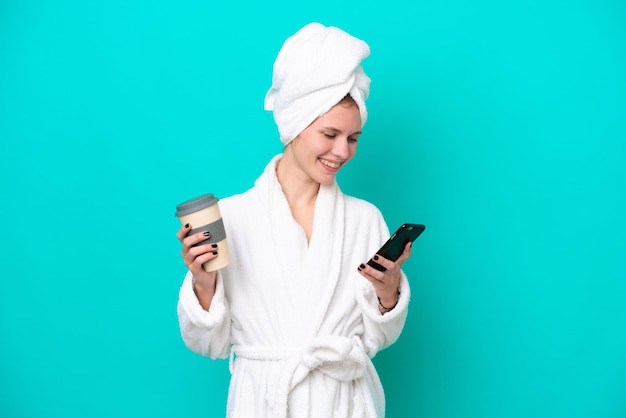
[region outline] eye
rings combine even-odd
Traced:
[[[324,132],[323,135],[328,139],[334,139],[336,138],[336,134],[332,133],[330,133]]]
[[[348,138],[348,142],[351,143],[356,143],[358,142],[358,138],[352,137],[354,138]]]

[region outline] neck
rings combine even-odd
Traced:
[[[309,178],[303,173],[296,169],[294,164],[292,164],[292,157],[289,153],[285,153],[279,162],[276,171],[278,181],[292,211],[297,208],[310,207],[314,206],[317,196],[319,190],[320,184]]]

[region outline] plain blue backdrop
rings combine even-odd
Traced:
[[[626,418],[626,238],[624,186],[626,181],[626,7],[623,1],[598,0],[501,2],[491,0],[298,2],[265,2],[5,0],[0,5],[0,230],[3,246],[0,255],[0,415],[4,417],[223,417],[229,376],[226,361],[211,361],[187,351],[180,338],[175,311],[178,290],[185,271],[179,255],[175,204],[207,191],[222,197],[246,190],[281,146],[271,113],[263,111],[263,98],[270,85],[273,61],[284,39],[311,20],[340,27],[370,43],[372,54],[363,64],[372,81],[369,114],[356,157],[338,177],[344,192],[372,201],[383,211],[391,230],[404,221],[428,225],[405,268],[414,292],[408,321],[400,341],[374,358],[386,391],[388,417],[453,418]]]

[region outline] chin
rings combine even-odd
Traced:
[[[317,180],[321,185],[325,185],[326,186],[331,185],[335,182],[336,178],[336,175],[323,175],[325,176],[320,176]]]

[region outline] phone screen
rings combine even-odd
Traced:
[[[402,224],[382,247],[376,252],[381,256],[392,261],[396,261],[402,253],[407,243],[412,242],[425,230],[425,226],[421,224]],[[381,265],[370,259],[367,264],[380,271],[386,270]]]

